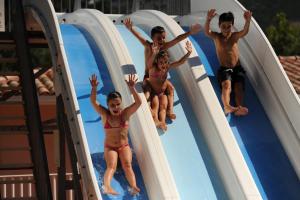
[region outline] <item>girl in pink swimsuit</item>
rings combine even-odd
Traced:
[[[132,153],[128,143],[128,121],[130,116],[138,109],[141,104],[141,100],[138,94],[135,89],[135,85],[137,80],[134,74],[129,75],[129,80],[126,82],[134,98],[134,103],[124,109],[121,108],[122,102],[122,98],[119,92],[113,92],[108,95],[107,100],[108,109],[99,104],[96,100],[97,87],[98,85],[97,77],[94,73],[90,78],[90,82],[92,87],[90,99],[92,104],[95,109],[101,116],[105,132],[104,151],[104,156],[106,163],[107,167],[104,176],[104,193],[108,194],[117,195],[118,193],[111,187],[110,183],[116,169],[117,165],[118,157],[119,157],[124,171],[127,179],[132,190],[131,191],[133,195],[138,193],[141,190],[137,187],[136,182],[135,175],[133,171],[131,163],[132,161]]]
[[[152,49],[152,55],[147,61],[147,67],[149,70],[149,76],[146,80],[146,83],[144,87],[144,92],[147,99],[149,98],[151,103],[150,110],[151,108],[152,115],[156,125],[158,127],[165,131],[167,130],[167,126],[165,121],[166,117],[166,110],[168,105],[168,101],[166,92],[168,87],[174,87],[168,83],[170,83],[167,79],[167,74],[170,69],[177,67],[183,64],[188,58],[192,51],[191,43],[187,41],[186,46],[187,53],[177,61],[170,63],[169,61],[169,57],[166,51],[159,51],[158,44],[153,42]]]

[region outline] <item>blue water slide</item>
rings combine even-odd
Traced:
[[[103,177],[106,166],[104,158],[104,132],[101,119],[92,106],[89,99],[91,89],[88,77],[89,78],[93,74],[97,75],[99,82],[97,97],[98,102],[105,106],[106,106],[106,95],[114,89],[111,78],[100,50],[95,46],[95,42],[91,36],[86,30],[75,25],[62,24],[60,26],[65,49],[73,81],[77,99],[79,106],[85,131],[92,160],[99,187],[102,193]],[[137,162],[135,156],[133,156],[133,169],[136,175],[137,183],[141,190],[140,194],[136,196],[130,195],[128,188],[129,186],[124,173],[121,167],[118,167],[112,181],[112,187],[121,195],[115,196],[101,194],[103,199],[148,199],[147,194],[141,173]]]
[[[291,164],[289,159],[280,142],[277,135],[256,94],[248,79],[246,79],[245,98],[245,103],[249,110],[249,115],[242,117],[237,117],[233,115],[226,116],[229,123],[249,168],[257,186],[261,194],[264,199],[295,199],[299,199],[300,195],[300,182],[294,169]],[[202,32],[190,38],[200,57],[221,104],[221,91],[216,77],[219,64],[215,51],[215,47],[213,41],[205,36],[203,32]],[[188,30],[185,26],[184,30]]]
[[[169,79],[175,87],[174,110],[177,116],[176,121],[167,121],[168,130],[164,133],[159,129],[160,138],[170,166],[173,175],[175,179],[176,185],[181,199],[187,199],[191,200],[195,199],[228,199],[227,195],[221,182],[214,163],[209,152],[194,114],[185,92],[182,87],[178,77],[174,71],[169,74]],[[122,25],[117,25],[117,28],[122,36],[128,48],[137,72],[140,78],[144,76],[145,63],[144,58],[144,48],[134,36]],[[149,37],[143,30],[136,28],[145,38],[149,39]]]

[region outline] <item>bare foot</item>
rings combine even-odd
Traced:
[[[136,186],[134,187],[132,187],[130,191],[131,195],[135,195],[139,193],[140,191],[140,189]]]
[[[154,122],[156,126],[156,127],[160,127],[161,126],[161,122],[159,120],[155,120],[154,118]]]
[[[238,107],[234,107],[229,105],[230,106],[224,106],[224,111],[225,115],[229,115],[227,114],[238,111],[240,109]]]
[[[164,131],[164,132],[167,131],[167,127],[166,123],[160,122],[160,125],[158,126],[156,126]]]
[[[169,119],[174,120],[176,119],[176,114],[172,112],[167,112],[167,114],[166,114]]]
[[[120,193],[118,193],[113,189],[110,187],[105,187],[104,185],[103,190],[104,194],[118,195]]]
[[[241,106],[239,106],[237,111],[236,111],[233,113],[237,116],[244,116],[248,114],[248,108]]]

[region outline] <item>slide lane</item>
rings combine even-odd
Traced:
[[[256,94],[248,79],[246,79],[245,98],[245,103],[249,109],[249,115],[244,117],[236,117],[233,115],[226,116],[245,159],[255,181],[263,198],[266,199],[299,199],[300,195],[300,182],[282,146],[273,127],[256,95]],[[221,104],[221,91],[216,77],[219,64],[215,51],[215,47],[213,41],[205,36],[203,32],[202,32],[190,38],[198,53],[203,63]],[[189,28],[185,27],[183,28],[186,30]]]
[[[201,129],[197,123],[197,121],[187,97],[175,72],[171,72],[170,79],[175,87],[174,110],[177,116],[177,118],[174,122],[168,121],[168,130],[164,133],[160,130],[158,130],[172,173],[175,179],[176,185],[181,199],[187,199],[191,200],[195,199],[228,199],[227,194],[226,194],[207,147],[202,136]],[[134,36],[122,25],[116,25],[125,42],[133,60],[139,78],[144,76],[145,61],[144,60],[144,48]],[[145,38],[149,39],[149,37],[139,28],[135,27]]]
[[[99,82],[97,97],[98,102],[106,106],[106,95],[110,92],[115,90],[103,57],[89,33],[82,28],[72,25],[63,24],[60,26],[65,49],[68,60],[78,102],[83,121],[84,127],[95,172],[102,195],[102,199],[124,199],[128,200],[143,199],[148,199],[146,190],[138,164],[134,154],[133,155],[133,169],[136,175],[137,183],[141,190],[140,194],[135,196],[130,195],[128,190],[129,186],[119,161],[116,172],[111,183],[112,187],[121,195],[116,196],[108,195],[104,195],[102,190],[103,180],[103,176],[106,168],[106,164],[104,158],[104,131],[100,116],[95,111],[90,102],[90,93],[91,89],[88,77],[89,78],[93,74],[97,75]]]

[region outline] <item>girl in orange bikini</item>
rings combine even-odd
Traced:
[[[96,95],[98,83],[97,77],[94,73],[90,79],[90,83],[92,87],[90,99],[92,104],[95,109],[101,116],[105,132],[104,152],[104,156],[106,163],[107,167],[104,176],[104,193],[108,194],[117,195],[118,193],[111,187],[110,183],[116,169],[117,165],[118,157],[119,157],[124,171],[127,179],[131,188],[131,192],[133,195],[139,193],[140,189],[137,187],[136,182],[135,175],[133,171],[131,163],[132,161],[132,153],[128,143],[128,121],[130,116],[138,109],[141,104],[141,100],[138,94],[135,89],[135,85],[137,80],[134,74],[129,75],[129,80],[126,82],[134,98],[134,103],[124,109],[121,108],[122,102],[122,98],[119,92],[113,92],[108,95],[107,100],[108,109],[99,104],[96,100]]]
[[[151,110],[156,126],[160,128],[165,131],[167,130],[167,126],[165,121],[166,117],[166,110],[168,105],[168,101],[166,92],[168,87],[173,87],[167,80],[167,74],[170,69],[177,67],[183,64],[188,58],[192,51],[191,43],[187,41],[186,46],[187,53],[181,58],[179,60],[172,63],[169,62],[169,57],[166,51],[159,51],[158,43],[153,43],[152,48],[152,56],[147,61],[147,67],[149,70],[149,78],[146,79],[146,83],[144,87],[144,92],[147,99],[150,97],[151,101],[151,107],[150,105]]]

